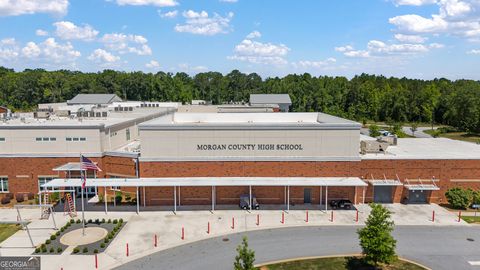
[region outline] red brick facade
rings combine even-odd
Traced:
[[[445,191],[452,187],[459,186],[480,189],[480,160],[366,160],[351,162],[232,162],[140,162],[140,177],[218,177],[227,176],[250,177],[286,177],[290,176],[313,177],[336,177],[347,176],[360,177],[366,180],[371,179],[372,174],[377,179],[382,179],[384,174],[388,179],[394,179],[398,176],[401,181],[408,179],[430,179],[434,177],[441,190],[429,192],[428,200],[432,202],[441,203],[446,201],[444,195]],[[38,193],[38,176],[65,176],[51,170],[68,162],[78,162],[78,158],[0,158],[0,176],[8,176],[9,182],[9,192],[13,193],[22,192]],[[135,162],[129,157],[105,156],[101,158],[91,158],[103,169],[96,177],[135,177]],[[211,204],[211,187],[184,187],[178,189],[178,203],[183,205],[206,204]],[[285,187],[253,187],[253,192],[261,204],[282,204],[285,200]],[[146,188],[146,199],[147,205],[171,205],[173,201],[173,188]],[[240,194],[248,194],[248,187],[225,187],[217,186],[216,191],[216,203],[221,204],[237,204]],[[322,193],[322,203],[325,197],[325,187],[321,192],[319,187],[290,187],[290,199],[292,203],[301,204],[304,200],[304,193],[306,188],[310,188],[311,200],[312,204],[318,204]],[[347,198],[353,201],[363,202],[363,188],[345,187],[330,187],[328,191],[328,199]],[[401,202],[408,194],[408,190],[402,186],[394,187],[393,202]],[[373,187],[369,186],[365,193],[365,202],[373,201]]]

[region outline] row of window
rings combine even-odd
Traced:
[[[86,138],[84,137],[66,137],[66,141],[86,141]]]
[[[5,138],[4,137],[0,137],[0,142],[5,142]]]
[[[35,139],[37,142],[42,141],[46,142],[51,141],[56,141],[56,138],[54,137],[36,137]],[[86,141],[86,137],[65,137],[66,141]],[[3,138],[3,141],[5,141],[5,138]],[[0,137],[0,143],[2,140],[1,139]]]

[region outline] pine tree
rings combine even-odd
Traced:
[[[244,235],[242,242],[237,248],[238,255],[235,257],[234,268],[236,270],[252,270],[256,269],[254,266],[255,256],[255,252],[251,249],[249,249],[247,237],[245,236]]]
[[[391,212],[380,204],[371,204],[371,212],[366,222],[366,226],[357,232],[359,236],[361,249],[364,255],[365,262],[376,267],[379,263],[390,264],[395,261],[397,257],[395,251],[396,245],[396,241],[391,234],[394,228],[394,223],[391,219]]]

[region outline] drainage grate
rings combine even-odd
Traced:
[[[476,241],[472,238],[468,238],[465,240],[473,242],[474,241]]]

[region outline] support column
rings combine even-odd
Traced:
[[[146,207],[146,197],[145,186],[143,186],[143,206]]]
[[[174,212],[176,215],[177,201],[176,196],[177,198],[176,190],[176,186],[174,186]]]
[[[178,205],[181,206],[181,186],[179,186],[178,189]]]
[[[323,188],[321,185],[319,188],[319,206],[321,206],[322,200],[322,192]]]
[[[105,214],[108,214],[107,197],[107,191],[106,191],[107,189],[105,185],[104,190],[104,194],[105,210]]]
[[[328,186],[326,186],[325,191],[325,211],[329,210],[328,209]]]
[[[364,205],[365,203],[365,199],[366,191],[366,187],[363,187],[363,197],[362,195],[363,199],[362,197],[363,203]]]
[[[356,206],[357,202],[357,186],[355,186],[354,189],[354,203]]]
[[[137,214],[139,214],[139,188],[137,185],[136,190],[136,196],[137,210]]]
[[[249,206],[251,212],[252,209],[252,188],[250,184],[249,189]]]
[[[289,211],[290,201],[290,188],[291,187],[287,186],[287,212]]]
[[[215,186],[212,186],[211,195],[212,209],[212,213],[215,209],[215,197],[216,193],[215,195],[216,189],[215,191]]]

